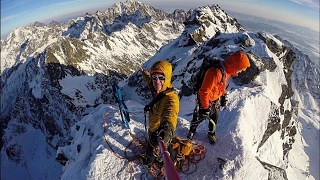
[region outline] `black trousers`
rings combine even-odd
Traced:
[[[210,119],[208,125],[208,133],[214,134],[216,126],[218,123],[219,116],[220,110],[220,99],[217,100],[212,102],[211,102],[209,107],[210,113],[209,115]],[[208,119],[203,119],[199,118],[199,108],[200,104],[198,104],[194,110],[193,117],[191,121],[190,130],[190,132],[195,133],[197,128],[199,124]]]

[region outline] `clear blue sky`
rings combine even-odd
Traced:
[[[319,31],[319,0],[227,0],[174,0],[139,0],[139,1],[166,12],[172,12],[176,9],[183,9],[187,10],[208,5],[218,4],[223,9],[227,11],[231,11],[273,19],[309,27],[315,30]],[[1,39],[5,38],[14,28],[27,25],[38,21],[46,24],[54,20],[59,22],[63,22],[68,19],[74,18],[80,16],[84,16],[86,12],[95,13],[97,10],[104,11],[113,4],[117,2],[125,2],[125,0],[45,0],[1,0]]]

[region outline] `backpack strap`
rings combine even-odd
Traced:
[[[226,71],[225,73],[226,69],[224,65],[223,61],[219,60],[221,65],[221,67],[219,68],[222,74],[221,83],[222,81],[225,90],[225,92],[228,86],[228,83],[226,79]]]
[[[210,59],[212,58],[204,58],[204,59],[199,71],[196,76],[196,82],[193,88],[193,92],[196,94],[201,87],[205,74],[206,73],[208,69],[213,68],[211,67],[219,69],[222,75],[222,78],[220,82],[223,82],[224,84],[225,78],[225,67],[222,61],[216,58]]]
[[[173,86],[172,88],[168,88],[167,90],[161,92],[155,96],[151,102],[144,107],[144,112],[150,111],[154,105],[156,103],[162,99],[166,94],[166,93],[174,90]]]
[[[226,75],[225,71],[225,67],[222,61],[220,60],[219,59],[220,65],[219,67],[214,67],[217,68],[221,71],[222,77],[221,82],[225,83],[224,82],[225,78],[225,73]]]

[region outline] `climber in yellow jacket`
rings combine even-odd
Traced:
[[[151,91],[154,100],[158,96],[163,93],[163,97],[158,100],[149,110],[149,132],[148,130],[149,137],[149,141],[148,141],[145,154],[142,154],[140,160],[148,167],[150,167],[155,159],[154,154],[158,146],[157,138],[160,137],[164,142],[166,146],[168,146],[173,136],[176,129],[179,109],[179,100],[178,96],[174,90],[171,83],[172,69],[172,64],[166,61],[162,60],[154,63],[152,67],[150,72],[141,68],[140,69],[143,77],[146,82],[148,87]],[[169,152],[170,151],[171,147],[168,147]]]

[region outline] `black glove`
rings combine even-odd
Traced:
[[[226,95],[222,96],[221,95],[220,102],[221,107],[225,107],[227,102],[227,100]]]
[[[152,146],[158,146],[158,142],[157,137],[158,137],[156,132],[152,132],[149,137],[149,141]]]
[[[209,118],[210,114],[210,110],[208,109],[201,109],[200,107],[199,112],[199,119],[204,120],[208,118]]]
[[[151,107],[148,105],[147,104],[144,108],[144,112],[146,112],[150,111]]]
[[[156,132],[151,133],[150,142],[153,146],[157,146],[158,144],[158,137],[159,137],[163,140],[165,145],[168,145],[171,139],[172,139],[173,133],[173,127],[171,123],[167,121],[162,122]]]

